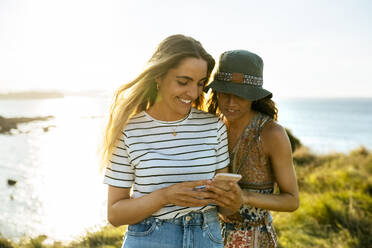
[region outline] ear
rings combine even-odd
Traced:
[[[156,86],[156,88],[159,92],[160,86],[162,82],[161,78],[159,77],[160,78],[156,78],[155,80]]]

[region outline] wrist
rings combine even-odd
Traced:
[[[155,191],[158,197],[159,201],[162,206],[164,206],[168,204],[169,204],[167,194],[167,188],[164,188],[160,189],[156,191]]]
[[[242,194],[242,204],[246,204],[250,205],[251,199],[251,194],[249,192],[243,191]]]
[[[223,207],[218,207],[218,212],[224,216],[228,216],[233,214],[235,212],[227,208]]]

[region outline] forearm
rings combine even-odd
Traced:
[[[124,199],[120,200],[108,207],[108,220],[112,225],[117,226],[137,223],[150,216],[157,211],[166,205],[163,195],[162,190],[157,190],[147,195],[137,198],[128,199]]]
[[[285,192],[278,194],[265,194],[257,193],[253,192],[243,191],[243,202],[248,205],[256,207],[275,211],[290,212],[295,211],[299,206],[299,200],[297,196],[293,194]]]

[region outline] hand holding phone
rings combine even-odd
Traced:
[[[213,183],[217,185],[216,186],[225,190],[229,190],[230,188],[229,183],[232,182],[236,183],[243,177],[239,174],[231,173],[219,173],[217,174],[216,174],[213,180]]]

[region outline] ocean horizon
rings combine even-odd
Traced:
[[[106,224],[106,187],[102,182],[102,175],[99,171],[97,150],[103,134],[105,116],[108,110],[110,99],[106,96],[75,96],[56,98],[34,99],[12,99],[0,100],[0,115],[6,118],[19,117],[54,116],[54,118],[46,121],[37,121],[19,125],[19,131],[14,131],[12,135],[0,135],[0,235],[15,240],[25,236],[32,237],[43,234],[54,240],[69,241],[83,234],[87,230],[94,229]],[[290,130],[301,142],[315,153],[322,154],[333,152],[347,153],[361,146],[372,149],[372,98],[282,98],[276,100],[279,111],[279,123]],[[18,183],[10,187],[7,182],[10,178]]]

